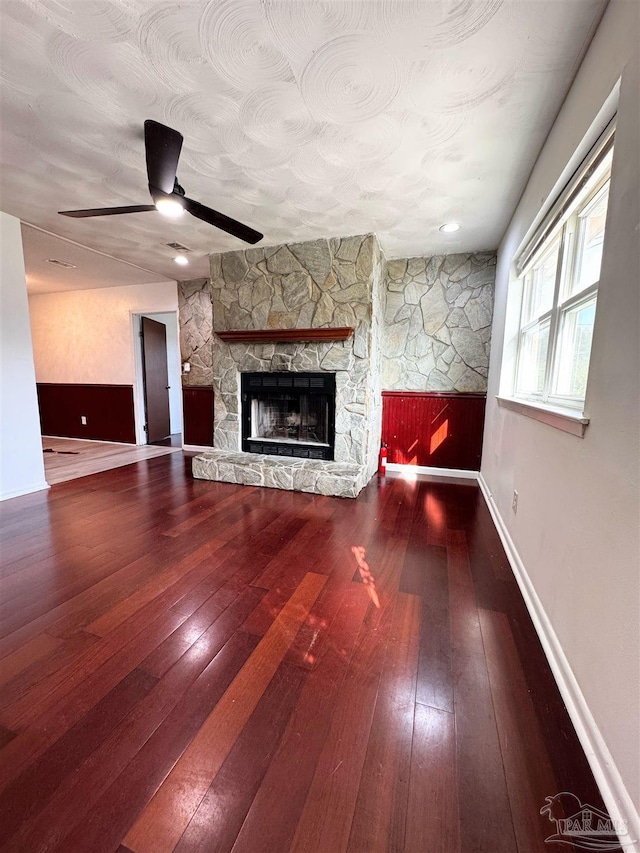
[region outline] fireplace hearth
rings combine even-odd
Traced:
[[[329,461],[334,459],[335,419],[335,373],[273,372],[259,372],[241,374],[242,451],[252,453]]]

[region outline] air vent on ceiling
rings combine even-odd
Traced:
[[[189,252],[192,250],[177,242],[171,242],[166,245],[176,251]]]
[[[77,265],[67,262],[62,261],[57,259],[47,259],[47,262],[53,264],[69,269],[77,269]]]

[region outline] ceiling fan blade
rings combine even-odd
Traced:
[[[155,205],[138,205],[134,206],[127,206],[106,208],[88,209],[81,210],[59,211],[59,215],[64,215],[69,217],[82,218],[111,215],[115,215],[131,213],[146,212],[156,210]]]
[[[186,210],[196,217],[250,244],[254,244],[263,238],[263,234],[235,220],[205,206],[189,198],[184,199]]]
[[[145,120],[144,125],[145,146],[148,181],[149,186],[169,195],[173,192],[178,162],[184,137],[179,132],[152,120]]]

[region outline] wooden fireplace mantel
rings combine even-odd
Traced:
[[[215,334],[226,343],[247,343],[251,342],[258,343],[329,341],[341,341],[349,339],[354,331],[354,327],[323,327],[321,328],[274,329],[216,331]]]

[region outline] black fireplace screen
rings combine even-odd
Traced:
[[[330,460],[334,458],[335,391],[335,374],[313,373],[252,373],[241,375],[242,408],[242,447],[245,452],[251,452]]]

